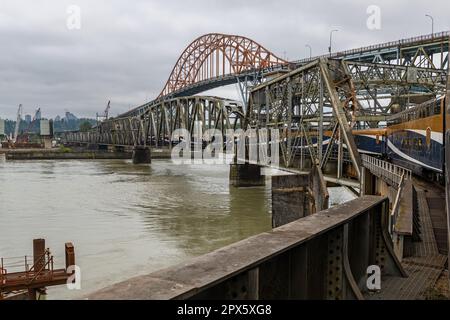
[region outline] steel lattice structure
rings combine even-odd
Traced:
[[[86,143],[129,147],[140,146],[171,147],[172,133],[178,129],[185,129],[191,132],[199,131],[204,132],[208,129],[218,129],[224,136],[227,130],[242,128],[244,115],[242,103],[235,101],[216,97],[204,96],[193,96],[171,99],[155,104],[147,109],[145,113],[136,117],[125,117],[110,119],[99,124],[92,132],[67,132],[64,137],[65,141],[71,143]]]
[[[342,165],[344,161],[351,162],[359,175],[360,160],[351,129],[377,128],[380,122],[387,119],[391,107],[402,98],[404,107],[417,104],[445,93],[447,72],[439,69],[349,61],[320,58],[291,72],[260,85],[251,91],[244,127],[279,129],[283,140],[280,148],[285,167],[291,167],[296,159],[302,170],[309,158],[323,169],[331,157],[338,159],[338,179],[342,173]],[[325,146],[323,142],[324,132],[329,132],[331,139]]]
[[[278,57],[268,50],[256,42],[248,38],[236,35],[231,35],[212,33],[201,36],[193,41],[184,51],[179,58],[172,71],[159,97],[165,96],[188,86],[208,79],[226,76],[227,75],[238,75],[248,71],[274,67],[288,62]]]
[[[325,58],[342,59],[348,61],[352,61],[380,63],[419,67],[448,69],[448,58],[450,31],[442,32],[393,41],[334,53],[321,56],[304,59],[295,62],[298,66],[303,65],[321,57]]]
[[[332,59],[324,57],[317,59],[288,64],[257,43],[245,37],[220,34],[209,34],[198,38],[188,46],[178,60],[159,98],[118,117],[104,122],[89,133],[67,133],[64,141],[122,146],[171,146],[171,133],[177,129],[186,129],[191,132],[200,126],[203,131],[210,128],[225,131],[229,129],[267,128],[278,129],[283,140],[281,147],[282,159],[286,167],[291,167],[300,159],[300,169],[307,168],[309,160],[324,169],[331,158],[338,160],[338,179],[342,176],[343,162],[351,162],[356,171],[356,176],[360,176],[359,168],[361,160],[351,130],[377,128],[395,113],[444,94],[447,83],[448,49],[448,33],[426,37],[421,37],[334,54]],[[187,94],[193,94],[219,86],[238,82],[249,77],[256,78],[255,73],[260,73],[245,105],[222,98],[193,96]],[[331,138],[324,144],[324,132]],[[433,56],[440,54],[438,63]]]

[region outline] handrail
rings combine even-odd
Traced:
[[[439,96],[438,98],[433,98],[415,106],[411,107],[410,108],[394,114],[390,115],[387,117],[387,121],[393,121],[406,116],[413,115],[417,112],[426,111],[430,111],[434,112],[437,107],[436,102],[443,98]]]
[[[405,45],[414,43],[419,41],[439,39],[439,38],[450,37],[450,31],[443,31],[443,32],[403,39],[396,41],[394,41],[368,46],[337,52],[331,54],[326,54],[310,58],[304,58],[293,62],[296,63],[304,63],[323,57],[339,57],[359,53],[368,52],[373,50],[389,48],[400,45]]]
[[[37,279],[39,275],[40,275],[45,271],[47,270],[50,271],[49,277],[50,279],[53,275],[53,256],[49,256],[50,252],[48,252],[48,258],[44,265],[40,268],[38,272],[35,272],[34,277],[27,283],[29,284],[33,283],[33,281]],[[28,279],[28,274],[30,273],[27,273],[27,277]],[[49,267],[48,269],[46,268]]]
[[[367,267],[375,262],[372,257],[378,256],[382,275],[399,276],[407,276],[395,255],[387,230],[387,216],[388,198],[367,195],[362,197],[292,222],[268,232],[262,233],[193,259],[183,264],[119,283],[90,295],[87,299],[199,299],[235,299],[239,300],[252,299],[259,300],[294,299],[352,299],[362,296],[362,292],[366,292]],[[361,232],[349,232],[349,230],[358,230]],[[308,281],[297,281],[300,279],[308,279]],[[293,269],[296,272],[285,272]]]
[[[400,204],[401,194],[403,190],[403,187],[405,179],[405,175],[403,174],[401,178],[399,186],[395,200],[390,217],[389,230],[391,234],[391,236],[394,231],[395,227],[400,210]]]
[[[36,261],[28,271],[31,272],[35,269],[37,264],[38,264],[43,258],[45,263],[45,258],[46,254],[48,257],[50,253],[49,249],[46,249],[42,255],[38,257]]]
[[[404,180],[412,180],[412,171],[403,167],[369,156],[363,153],[361,156],[363,166],[369,170],[374,174],[378,176],[386,179],[389,184],[394,185],[400,187],[402,183],[402,176]]]

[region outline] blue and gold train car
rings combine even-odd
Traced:
[[[444,169],[444,139],[445,117],[445,98],[437,98],[417,106],[393,115],[389,119],[386,134],[386,150],[387,156],[393,162],[410,169],[415,173],[419,175],[433,177],[441,177]]]
[[[386,138],[385,140],[386,133],[386,129],[368,129],[364,130],[353,130],[353,135],[359,152],[361,153],[368,154],[374,156],[381,156],[385,154],[386,146]]]

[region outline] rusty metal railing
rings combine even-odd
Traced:
[[[25,279],[29,284],[33,283],[38,277],[47,276],[45,277],[51,279],[53,275],[54,267],[54,260],[51,254],[48,248],[43,254],[36,259],[30,268],[29,260],[33,261],[29,256],[25,256],[9,258],[0,258],[0,288],[4,285],[8,284],[15,281],[14,278],[8,280],[8,275],[12,274],[23,273],[21,279]]]
[[[49,249],[46,249],[44,253],[36,260],[31,268],[26,272],[26,276],[28,280],[29,285],[30,284],[34,281],[40,276],[41,276],[45,274],[47,278],[51,279],[53,275],[54,267],[53,257],[51,254]]]

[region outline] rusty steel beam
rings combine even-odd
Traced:
[[[268,232],[257,235],[191,260],[191,261],[143,276],[136,277],[101,290],[88,296],[89,299],[234,299],[363,299],[368,290],[366,283],[368,266],[380,265],[382,276],[406,277],[406,274],[393,251],[392,242],[387,232],[388,199],[376,196],[363,197],[298,220]]]

